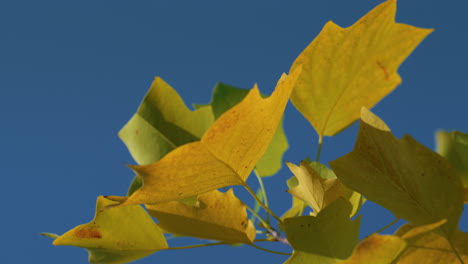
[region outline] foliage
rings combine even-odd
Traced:
[[[396,0],[388,0],[378,6],[350,27],[343,28],[329,21],[320,33],[295,60],[288,74],[282,75],[273,93],[269,96],[261,95],[257,87],[247,91],[223,84],[216,85],[211,104],[197,106],[195,111],[190,110],[172,87],[160,78],[156,78],[136,113],[118,133],[138,165],[128,165],[137,174],[126,196],[98,197],[95,217],[90,223],[78,226],[62,235],[44,234],[54,239],[53,245],[69,245],[87,248],[90,263],[127,263],[161,250],[169,249],[164,233],[220,241],[204,245],[194,245],[181,248],[227,244],[245,244],[274,253],[290,255],[287,264],[322,263],[464,263],[468,261],[468,234],[458,230],[458,223],[468,196],[468,133],[439,131],[437,153],[425,147],[408,135],[398,140],[385,123],[369,110],[402,81],[396,70],[402,62],[431,31],[395,22]],[[316,161],[306,159],[299,164],[285,162],[294,176],[287,183],[293,206],[280,217],[269,208],[262,177],[273,175],[281,168],[283,155],[288,145],[282,126],[283,112],[289,100],[317,131],[319,142]],[[374,201],[408,222],[392,235],[381,235],[377,232],[359,242],[360,220],[359,210],[366,199]],[[323,136],[334,136],[360,118],[360,128],[353,151],[329,163],[331,169],[318,161]],[[224,187],[239,185],[248,191],[256,201],[254,210]],[[258,246],[259,240],[291,245],[292,253],[275,252]],[[245,181],[253,171],[261,187],[257,195]],[[262,218],[257,211],[262,207],[268,217]]]

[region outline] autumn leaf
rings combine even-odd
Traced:
[[[395,23],[396,0],[389,0],[379,5],[349,28],[343,28],[329,21],[314,40],[298,57],[291,67],[292,72],[299,66],[303,68],[290,99],[294,105],[306,118],[312,125],[320,136],[332,136],[344,129],[359,118],[360,109],[363,105],[369,109],[401,83],[401,79],[397,72],[398,67],[416,47],[432,30],[418,28],[405,24]]]
[[[407,245],[406,241],[398,236],[373,234],[367,238],[362,242],[358,245],[353,254],[350,258],[338,264],[360,264],[364,263],[381,264],[391,264],[395,262],[393,262],[406,247]]]
[[[260,176],[270,176],[279,171],[282,165],[282,158],[284,153],[288,148],[288,143],[283,128],[282,120],[277,128],[275,133],[267,149],[264,154],[259,160],[255,166],[255,172]],[[215,88],[213,92],[212,102],[210,103],[215,119],[216,119],[229,109],[236,105],[248,94],[248,90],[244,89],[240,89],[235,87],[220,83]],[[262,94],[263,99],[264,98],[268,97]]]
[[[357,243],[359,234],[360,217],[353,221],[348,218],[352,209],[349,203],[345,200],[340,198],[323,210],[319,212],[317,216],[302,216],[284,219],[284,227],[288,240],[294,249],[293,255],[284,264],[301,264],[316,263],[320,264],[329,263],[336,263],[349,257]]]
[[[450,237],[456,228],[463,208],[463,196],[461,182],[451,165],[441,156],[420,144],[407,134],[401,140],[394,137],[385,123],[367,109],[362,108],[361,119],[358,137],[353,151],[330,163],[338,178],[348,187],[362,194],[367,198],[385,207],[391,211],[398,217],[405,219],[416,225],[421,225],[436,222],[442,219],[447,219],[447,224],[441,227],[446,236]]]
[[[294,196],[304,201],[314,209],[313,215],[315,215],[340,197],[348,199],[353,208],[350,217],[354,216],[360,208],[363,202],[361,195],[348,189],[338,180],[333,172],[324,165],[317,162],[308,163],[304,161],[298,166],[288,162],[286,164],[294,175],[296,179],[296,183],[289,183],[290,187],[288,191],[290,193]]]
[[[162,232],[143,208],[138,205],[110,208],[103,210],[104,208],[117,203],[100,196],[97,201],[95,218],[89,223],[77,226],[54,240],[53,245],[62,245],[82,247],[88,250],[89,254],[89,261],[92,263],[103,263],[114,264],[127,263],[149,255],[159,250],[167,248],[167,244]]]
[[[300,71],[300,69],[289,76],[285,74],[281,77],[275,90],[271,96],[266,99],[262,99],[256,86],[242,101],[218,118],[199,141],[183,145],[172,151],[153,164],[140,166],[129,166],[143,179],[143,186],[125,200],[121,205],[136,204],[150,204],[167,202],[181,199],[231,185],[245,185],[245,181],[266,150],[279,124],[296,78]]]
[[[407,239],[409,246],[399,258],[398,264],[411,264],[415,263],[434,264],[442,263],[447,264],[461,264],[460,258],[466,263],[468,263],[468,233],[456,230],[449,242],[449,240],[438,232],[434,231],[428,232],[422,235],[409,237],[409,235],[416,227],[410,224],[408,224],[401,227],[395,234]],[[460,257],[459,259],[454,252],[454,248]]]
[[[202,107],[194,111],[189,110],[182,99],[172,87],[159,77],[155,77],[150,89],[144,98],[136,113],[119,132],[119,136],[125,144],[132,156],[138,164],[142,165],[154,163],[168,153],[179,146],[191,142],[199,140],[214,120],[210,106]],[[132,183],[128,193],[131,194],[141,186],[141,179],[136,177]]]
[[[188,206],[176,201],[160,204],[146,206],[150,214],[157,219],[161,228],[170,233],[207,239],[217,240],[234,243],[252,243],[255,237],[256,231],[253,225],[247,218],[246,207],[234,194],[232,189],[225,193],[216,190],[198,196],[200,204],[198,207]]]
[[[447,159],[454,167],[461,178],[464,186],[464,202],[468,204],[468,134],[457,131],[450,132],[442,131],[437,132],[437,152]]]

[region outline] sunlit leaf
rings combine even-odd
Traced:
[[[300,70],[289,76],[284,74],[279,81],[275,90],[271,96],[266,99],[262,99],[257,88],[252,89],[243,101],[220,116],[199,141],[184,145],[167,154],[161,159],[153,164],[140,166],[131,166],[143,180],[143,186],[128,197],[124,204],[148,204],[168,202],[203,193],[230,185],[243,185],[256,164],[266,150],[280,122],[294,83]]]
[[[228,192],[222,193],[216,190],[200,195],[198,208],[185,205],[179,202],[175,201],[167,203],[146,206],[150,214],[157,219],[161,228],[170,233],[207,239],[218,240],[234,243],[251,243],[255,237],[256,231],[253,225],[248,219],[246,211],[246,206],[236,197],[231,188]]]
[[[210,106],[202,107],[194,111],[189,110],[182,99],[172,87],[160,78],[156,77],[138,109],[137,112],[119,132],[119,136],[125,144],[132,156],[138,164],[142,165],[154,163],[172,150],[181,145],[191,142],[199,140],[214,120]],[[129,195],[141,186],[141,180],[136,176],[129,189]]]
[[[288,240],[294,249],[293,255],[284,263],[289,264],[304,264],[315,263],[319,264],[328,263],[336,263],[349,257],[352,253],[355,246],[357,245],[359,233],[360,218],[353,221],[348,218],[352,209],[350,204],[345,200],[340,198],[323,210],[319,212],[317,216],[302,216],[285,219],[284,226]]]
[[[422,235],[416,236],[411,238],[407,238],[409,246],[399,259],[398,264],[411,264],[415,263],[434,264],[444,263],[445,264],[459,264],[461,263],[459,259],[455,254],[453,248],[455,248],[461,259],[466,263],[468,263],[468,233],[456,230],[449,242],[449,240],[436,231],[429,232]],[[404,237],[408,237],[408,233],[413,231],[415,227],[409,224],[407,224],[400,228],[395,234]],[[453,247],[450,245],[452,243]]]
[[[321,163],[315,162],[308,163],[303,161],[299,166],[287,162],[288,167],[295,176],[292,180],[288,181],[289,188],[288,192],[294,196],[304,201],[314,209],[313,215],[315,215],[340,197],[348,199],[353,208],[350,217],[354,216],[359,210],[364,200],[361,199],[361,195],[345,187],[331,170]]]
[[[362,264],[366,263],[379,264],[391,264],[395,262],[393,262],[406,247],[407,244],[405,240],[397,236],[387,235],[383,235],[373,234],[358,245],[353,254],[350,258],[345,261],[338,263],[343,264]]]
[[[436,222],[442,219],[447,219],[447,224],[441,227],[448,237],[453,233],[457,226],[463,207],[463,195],[461,181],[451,165],[442,157],[419,143],[407,135],[400,139],[395,138],[383,121],[363,107],[358,137],[352,152],[330,163],[338,178],[348,187],[359,192],[371,200],[385,207],[391,211],[398,217],[405,219],[416,225],[422,225]]]
[[[464,199],[465,203],[468,203],[468,134],[457,131],[450,132],[442,131],[437,132],[437,152],[447,159],[454,166],[462,180],[464,187],[465,198]]]
[[[365,105],[369,109],[401,83],[401,79],[397,72],[398,67],[413,50],[432,30],[418,28],[405,24],[395,23],[396,0],[389,0],[376,7],[349,28],[343,28],[330,21],[324,27],[320,33],[314,40],[298,57],[292,66],[291,71],[302,65],[302,72],[291,96],[291,100],[296,108],[303,114],[321,136],[332,136],[344,129],[359,118],[360,108]]]
[[[167,244],[162,232],[143,208],[139,205],[135,205],[124,207],[116,207],[103,210],[104,208],[117,203],[100,196],[97,201],[95,218],[89,223],[77,226],[54,240],[53,245],[62,245],[82,247],[87,249],[89,253],[89,261],[92,263],[103,263],[114,264],[127,263],[151,254],[159,250],[167,248]]]
[[[281,121],[265,153],[256,164],[255,169],[256,173],[260,176],[270,176],[278,172],[281,167],[283,162],[282,159],[284,153],[288,147],[287,139],[284,133],[282,121]],[[239,103],[248,94],[249,90],[236,88],[225,84],[219,83],[214,90],[211,105],[215,119],[216,119],[228,110]],[[263,99],[264,98],[268,97],[262,94]]]

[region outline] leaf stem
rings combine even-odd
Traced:
[[[396,218],[391,222],[383,227],[372,233],[373,234],[379,233],[383,231],[393,225],[398,222],[401,218],[398,217]],[[369,237],[371,235],[364,237],[366,238],[361,239],[361,241]]]
[[[203,247],[214,246],[230,244],[231,243],[225,242],[218,242],[216,243],[211,243],[203,244],[193,245],[177,247],[171,247],[163,249],[160,250],[174,250],[185,249],[196,248]]]
[[[263,201],[266,206],[269,207],[269,205],[266,190],[264,186],[263,180],[261,176],[254,170],[254,173],[259,183],[260,188],[262,193]],[[265,219],[268,224],[269,222],[269,215],[267,214]]]
[[[268,222],[262,219],[255,210],[254,210],[249,206],[247,204],[243,203],[246,207],[252,214],[254,216],[263,224],[266,229],[271,228],[271,227]]]
[[[319,162],[320,157],[323,143],[323,136],[321,135],[319,135],[318,146],[316,157],[315,161],[318,162]]]
[[[258,249],[261,250],[271,253],[282,255],[292,256],[291,255],[293,254],[289,253],[285,253],[271,250],[263,248],[257,245],[253,244],[246,244],[248,245]]]
[[[268,206],[267,206],[260,200],[249,186],[245,183],[242,184],[242,185],[260,205],[261,206],[272,216],[280,223],[282,223],[281,217],[280,219],[275,213],[270,210]]]

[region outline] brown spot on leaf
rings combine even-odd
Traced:
[[[78,229],[74,231],[74,235],[79,238],[95,238],[99,239],[103,237],[102,236],[100,232],[97,229],[93,228],[81,228],[83,229]]]
[[[381,70],[383,71],[385,80],[389,80],[390,78],[390,77],[389,73],[387,69],[380,61],[376,61],[376,63]]]
[[[139,130],[135,130],[135,135],[138,135],[139,134]]]

